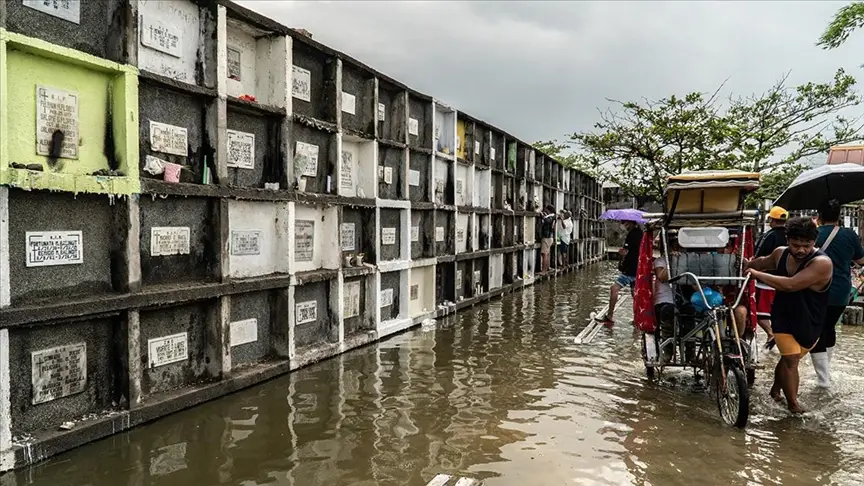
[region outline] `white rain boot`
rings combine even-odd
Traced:
[[[811,358],[817,377],[817,387],[829,389],[831,385],[829,363],[830,357],[829,352],[823,352],[821,353],[811,353]]]

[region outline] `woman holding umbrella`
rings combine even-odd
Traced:
[[[831,383],[830,372],[830,365],[836,340],[836,325],[839,321],[848,302],[852,287],[851,280],[852,264],[864,265],[864,249],[858,236],[851,228],[840,228],[841,203],[835,199],[823,202],[818,211],[819,234],[816,244],[833,262],[833,278],[829,293],[828,307],[820,339],[811,352],[811,359],[817,375],[817,387],[830,388]]]

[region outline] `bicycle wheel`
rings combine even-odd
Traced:
[[[717,401],[719,410],[722,418],[726,423],[735,427],[742,428],[746,426],[749,416],[749,389],[746,377],[744,371],[735,363],[731,361],[727,363],[726,372],[726,383],[725,390],[721,388],[721,384],[719,378],[717,385]]]
[[[647,364],[648,362],[647,344],[645,332],[641,333],[642,351],[643,362],[645,363],[645,370],[647,378],[652,379],[655,377],[655,367]]]

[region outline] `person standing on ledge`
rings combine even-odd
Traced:
[[[554,244],[554,227],[556,220],[556,216],[554,206],[548,204],[541,214],[540,234],[541,240],[541,273],[545,273],[549,271],[552,245]]]
[[[755,258],[770,256],[776,249],[787,245],[785,229],[785,225],[788,219],[788,211],[776,205],[769,211],[767,219],[770,229],[761,236],[757,243],[755,253]],[[770,314],[776,290],[761,282],[756,282],[756,301],[758,324],[766,332],[767,338],[766,348],[770,349],[774,344],[774,337],[771,325]]]
[[[630,221],[623,221],[622,224],[627,233],[623,247],[619,250],[620,258],[618,269],[620,273],[610,288],[610,294],[608,310],[605,315],[599,318],[604,324],[611,327],[614,323],[614,312],[620,290],[626,287],[630,287],[632,293],[635,284],[639,258],[639,251],[643,235],[643,231],[636,222]]]
[[[558,254],[558,264],[563,268],[567,268],[569,265],[569,249],[574,225],[569,211],[562,209],[559,214],[559,218],[556,230],[560,250]]]
[[[830,258],[833,264],[833,276],[829,294],[827,310],[820,340],[811,352],[811,360],[817,375],[817,386],[821,388],[831,388],[830,365],[836,341],[836,327],[847,305],[852,287],[851,280],[852,264],[864,265],[864,249],[858,236],[851,228],[840,228],[841,206],[837,200],[823,202],[818,211],[819,234],[815,244]]]
[[[778,402],[782,400],[781,391],[785,394],[788,408],[794,415],[805,412],[798,402],[799,375],[798,370],[799,361],[819,342],[828,305],[828,291],[831,285],[833,266],[830,258],[815,248],[818,231],[816,224],[808,217],[797,217],[789,220],[786,226],[787,247],[777,248],[770,256],[757,258],[744,262],[747,273],[754,278],[774,288],[776,293],[771,312],[772,328],[781,357],[775,369],[774,381],[770,394]]]

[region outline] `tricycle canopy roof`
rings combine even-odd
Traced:
[[[715,171],[709,170],[703,171],[692,171],[669,177],[667,180],[667,191],[675,189],[699,189],[715,187],[735,187],[744,190],[754,190],[758,188],[760,184],[760,173],[747,172],[736,170]]]
[[[668,178],[666,197],[666,211],[673,214],[680,215],[694,214],[715,215],[743,210],[744,195],[757,189],[760,183],[760,173],[731,170],[727,171],[697,171],[687,172]]]

